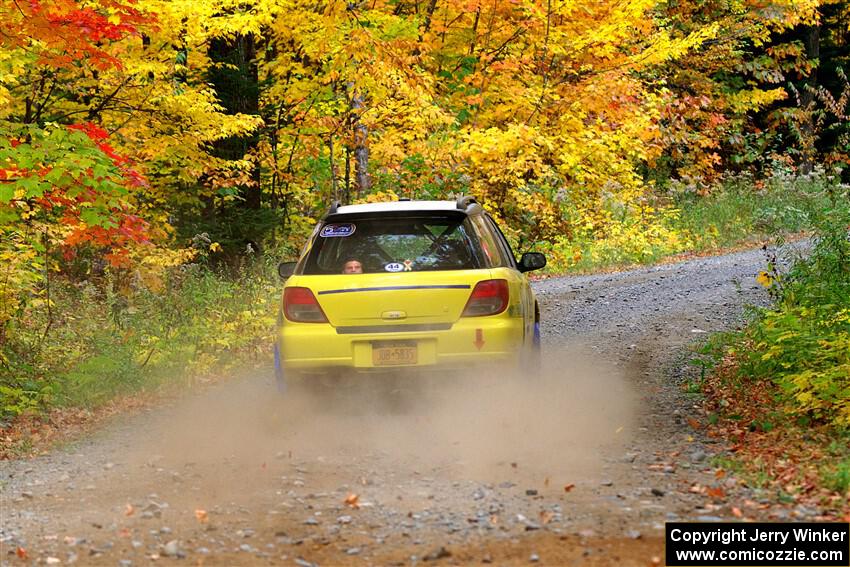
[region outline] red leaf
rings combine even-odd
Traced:
[[[707,487],[705,491],[706,495],[714,499],[724,499],[726,496],[725,492],[722,488],[718,487]]]

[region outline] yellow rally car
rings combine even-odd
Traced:
[[[479,362],[514,362],[534,364],[539,356],[539,310],[525,273],[545,266],[545,257],[539,253],[524,253],[518,262],[497,225],[472,197],[462,197],[455,201],[405,201],[332,207],[323,220],[318,223],[298,262],[281,263],[279,273],[286,280],[282,298],[275,354],[278,383],[283,387],[285,376],[327,373],[344,369],[371,372],[402,367],[433,368],[464,366]]]

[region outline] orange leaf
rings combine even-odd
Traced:
[[[208,514],[206,510],[202,509],[196,509],[194,513],[197,520],[201,523],[206,523],[208,520]]]
[[[20,559],[25,560],[28,558],[28,554],[25,548],[21,547],[17,547],[16,552],[16,554]]]
[[[699,421],[696,420],[696,419],[688,417],[687,420],[688,424],[694,429],[700,429],[702,426]]]
[[[723,469],[717,469],[715,472],[715,478],[718,479],[724,478],[727,472]]]
[[[716,499],[722,499],[726,497],[725,491],[721,488],[717,487],[716,488],[708,487],[705,492],[707,496]]]
[[[357,509],[360,507],[359,502],[359,496],[353,493],[349,493],[347,497],[345,498],[344,503],[352,508]]]
[[[540,521],[542,525],[546,525],[551,522],[554,517],[554,513],[548,510],[544,510],[540,512]]]
[[[135,512],[135,509],[132,504],[128,503],[125,508],[125,516],[130,517],[128,516],[132,516]]]
[[[564,491],[568,493],[569,492],[575,487],[575,484],[571,483],[564,486]]]

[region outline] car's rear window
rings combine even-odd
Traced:
[[[304,265],[303,274],[334,274],[343,273],[347,262],[354,261],[359,263],[364,273],[472,269],[481,267],[483,262],[476,236],[465,217],[428,216],[358,218],[350,220],[336,220],[323,224],[317,233]]]

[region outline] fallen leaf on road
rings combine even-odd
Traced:
[[[700,429],[702,426],[700,422],[693,418],[688,417],[687,420],[688,424],[694,429]]]
[[[548,510],[544,510],[540,512],[540,521],[542,525],[546,525],[551,522],[554,517],[554,513]]]
[[[359,501],[359,496],[353,493],[349,493],[347,497],[345,498],[344,503],[350,507],[358,510],[360,506]]]
[[[740,508],[736,507],[732,507],[731,510],[733,515],[738,518],[742,518],[743,517],[743,513]]]
[[[717,479],[721,479],[725,477],[726,476],[726,472],[725,470],[721,468],[722,469],[717,469],[714,474],[715,478]]]
[[[17,547],[16,552],[16,554],[20,559],[25,560],[28,558],[28,554],[25,548],[21,547]]]
[[[202,509],[196,509],[194,513],[197,520],[201,523],[206,523],[208,520],[208,513],[206,510]]]
[[[499,524],[500,520],[499,516],[497,515],[491,515],[489,520],[491,525],[495,526]]]
[[[569,492],[575,487],[575,484],[571,483],[570,484],[564,485],[564,491],[568,493]]]
[[[698,494],[703,493],[705,489],[701,486],[698,484],[694,484],[689,488],[689,492],[692,493]]]
[[[127,517],[131,516],[135,513],[135,509],[133,505],[129,503],[128,503],[125,508],[125,516],[128,516]]]
[[[705,494],[710,497],[716,499],[722,499],[726,497],[725,491],[721,488],[717,487],[717,488],[708,487],[705,491]]]

